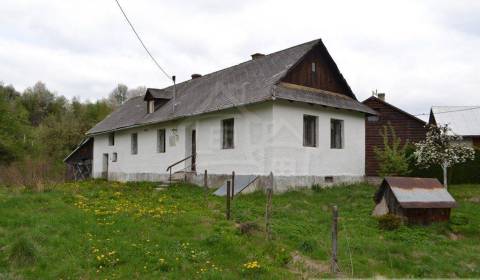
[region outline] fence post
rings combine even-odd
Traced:
[[[269,240],[271,239],[271,230],[270,226],[271,226],[270,222],[272,209],[272,205],[273,185],[273,174],[274,173],[270,172],[268,185],[266,191],[267,200],[266,204],[265,217],[265,221],[266,239]]]
[[[235,176],[235,171],[232,171],[232,177],[231,192],[231,199],[233,200],[235,193],[234,191],[235,187],[234,188],[235,184],[234,182]]]
[[[230,181],[227,181],[227,187],[226,204],[226,216],[227,220],[230,220],[230,200],[231,200],[230,196],[231,188]]]
[[[338,222],[338,209],[336,205],[334,205],[332,211],[332,215],[333,219],[332,222],[332,252],[331,267],[331,271],[334,275],[335,274],[339,271],[338,267],[337,252],[337,246],[338,226],[337,228]]]
[[[207,170],[205,170],[204,173],[204,181],[205,197],[205,203],[207,202],[208,190],[208,183]]]

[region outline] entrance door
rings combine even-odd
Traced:
[[[102,178],[107,179],[108,179],[108,171],[109,157],[108,153],[104,153],[103,156],[102,173]]]
[[[196,130],[192,130],[191,141],[191,148],[192,156],[191,165],[191,169],[192,171],[196,171]]]

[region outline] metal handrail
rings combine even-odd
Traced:
[[[171,183],[172,179],[172,167],[173,167],[191,158],[195,156],[197,154],[193,154],[185,158],[174,163],[167,167],[166,171],[169,171],[170,175],[169,173],[169,183]]]

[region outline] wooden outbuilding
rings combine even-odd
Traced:
[[[84,139],[64,160],[64,162],[67,166],[66,176],[66,180],[83,180],[92,177],[93,146],[93,138],[89,137]]]
[[[365,129],[365,143],[366,147],[365,152],[365,174],[368,176],[378,176],[379,166],[379,162],[375,153],[375,147],[382,150],[384,146],[381,133],[384,126],[391,125],[394,129],[397,137],[400,138],[402,145],[408,142],[412,144],[425,139],[427,129],[425,127],[426,123],[422,120],[385,101],[385,94],[380,94],[379,92],[378,96],[373,96],[361,102],[377,112],[377,116],[372,115],[366,118]]]
[[[438,180],[434,178],[391,177],[386,176],[375,195],[374,199],[376,206],[373,212],[373,216],[381,216],[387,214],[392,214],[404,217],[407,222],[413,224],[429,224],[433,222],[448,221],[450,216],[451,209],[457,206],[455,200]]]

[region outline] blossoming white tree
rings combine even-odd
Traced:
[[[456,164],[465,162],[474,159],[474,149],[459,142],[463,137],[453,134],[448,125],[443,126],[441,125],[435,126],[429,125],[425,140],[415,144],[416,148],[414,154],[416,158],[416,162],[420,167],[427,168],[433,165],[440,165],[443,171],[444,185],[447,189],[447,169]]]

